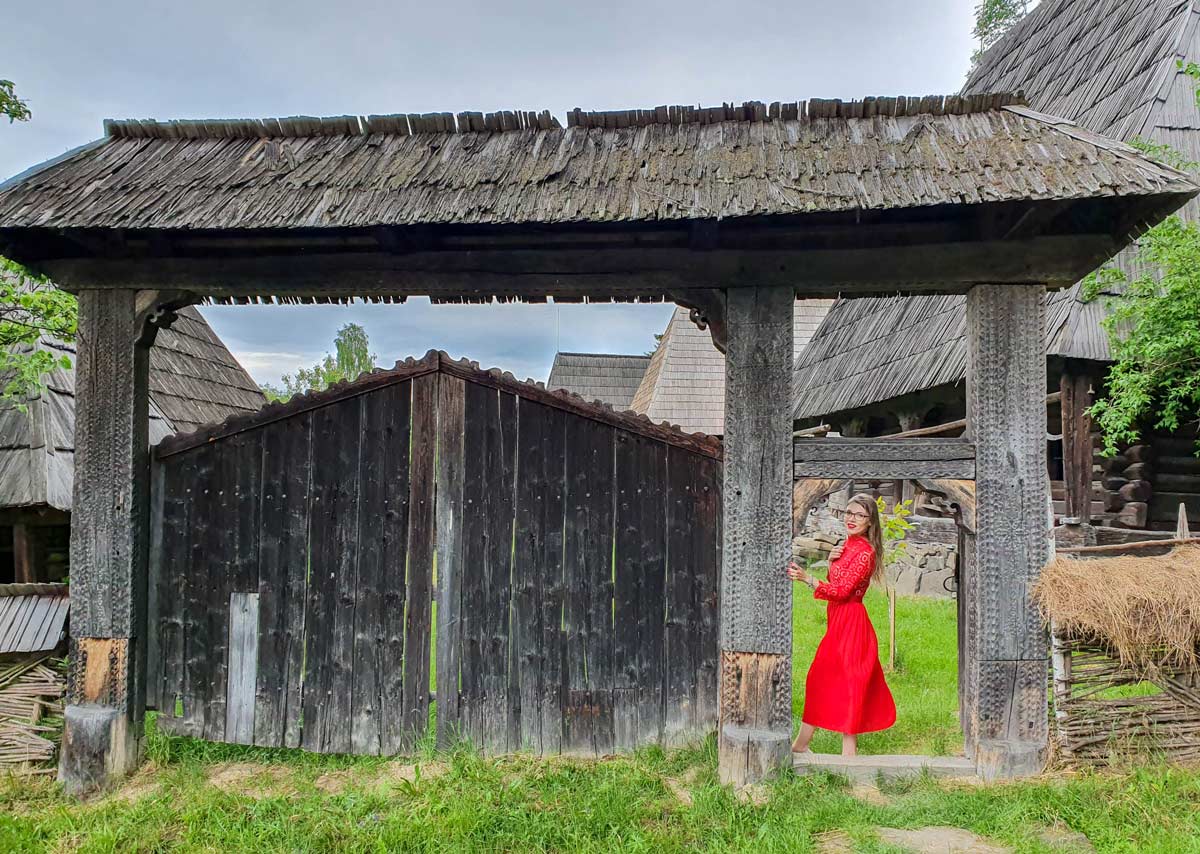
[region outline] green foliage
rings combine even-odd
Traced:
[[[1145,423],[1169,432],[1200,421],[1200,227],[1173,216],[1146,233],[1138,242],[1136,277],[1110,266],[1093,274],[1085,281],[1084,296],[1089,300],[1116,291],[1120,296],[1106,298],[1108,313],[1105,323],[1115,360],[1107,376],[1107,389],[1090,410],[1101,430],[1107,454],[1115,453],[1119,444],[1137,442]]]
[[[984,52],[993,45],[1018,21],[1026,14],[1028,6],[1027,0],[982,0],[975,6],[975,26],[971,34],[979,40],[980,46],[972,58],[972,64],[976,63]]]
[[[914,525],[906,520],[912,513],[912,500],[901,501],[895,508],[893,512],[889,513],[886,501],[880,496],[876,500],[882,524],[882,531],[885,548],[885,563],[890,564],[899,559],[906,551],[906,545],[904,541],[908,532]]]
[[[10,124],[16,121],[28,121],[32,114],[25,101],[16,96],[13,81],[0,79],[0,115],[6,116],[9,120]]]
[[[77,317],[76,301],[73,296],[55,287],[46,278],[33,275],[15,263],[0,257],[0,376],[4,379],[0,389],[0,403],[11,403],[24,410],[27,399],[40,393],[44,386],[44,376],[55,368],[69,368],[71,363],[67,356],[35,347],[43,334],[64,341],[74,340]]]
[[[352,380],[375,369],[377,356],[370,352],[368,335],[361,326],[352,323],[342,326],[334,340],[335,354],[326,354],[323,360],[308,368],[300,368],[295,375],[284,375],[281,379],[282,387],[264,383],[262,390],[269,400],[284,401],[296,395],[311,391],[321,391],[338,382]]]

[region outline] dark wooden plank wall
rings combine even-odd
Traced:
[[[412,746],[425,731],[428,718],[434,498],[433,456],[436,376],[394,384],[228,437],[157,461],[156,483],[161,484],[161,527],[150,562],[156,577],[159,660],[151,663],[150,699],[158,708],[163,729],[210,739],[325,752],[394,753]],[[230,603],[252,596],[257,609],[257,636],[231,655]],[[412,425],[412,396],[419,396],[424,416]],[[410,453],[421,463],[410,477]],[[420,536],[409,536],[415,518]]]
[[[462,608],[458,719],[438,721],[481,749],[601,755],[650,743],[684,743],[715,729],[717,716],[717,619],[721,533],[721,463],[691,451],[468,382],[465,395],[464,471],[461,501],[468,518],[461,545],[464,567],[449,604]],[[439,686],[455,682],[439,668]],[[439,610],[439,624],[454,620]],[[438,608],[447,604],[445,587]]]
[[[157,463],[155,572],[159,657],[151,666],[151,692],[166,729],[218,740],[330,752],[390,754],[410,749],[428,729],[436,580],[437,741],[446,746],[462,738],[487,750],[600,755],[649,743],[682,743],[715,729],[717,710],[717,611],[721,534],[721,463],[705,455],[458,377],[431,372],[165,457]],[[246,637],[247,613],[257,613],[258,636]],[[231,621],[230,601],[242,609]]]

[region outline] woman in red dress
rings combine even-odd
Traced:
[[[789,576],[814,588],[814,598],[828,600],[827,629],[807,675],[802,725],[792,748],[795,752],[806,752],[817,727],[843,733],[843,756],[857,755],[857,734],[885,729],[894,724],[897,710],[881,669],[876,635],[862,600],[872,580],[883,581],[882,529],[877,503],[870,495],[854,495],[846,507],[845,520],[848,536],[846,542],[832,551],[828,582],[821,582],[793,563],[788,567]]]

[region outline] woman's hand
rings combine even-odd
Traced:
[[[844,543],[840,543],[831,550],[829,558],[831,562],[840,559],[843,553],[844,547]]]
[[[793,561],[789,563],[787,570],[788,576],[794,581],[803,583],[815,590],[817,584],[816,579]]]

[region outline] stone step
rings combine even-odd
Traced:
[[[888,780],[920,775],[926,769],[934,777],[972,778],[976,776],[975,764],[964,757],[901,755],[863,755],[852,757],[844,757],[838,754],[793,753],[793,765],[795,773],[802,774],[823,771],[844,775],[854,782],[874,784],[881,778]]]

